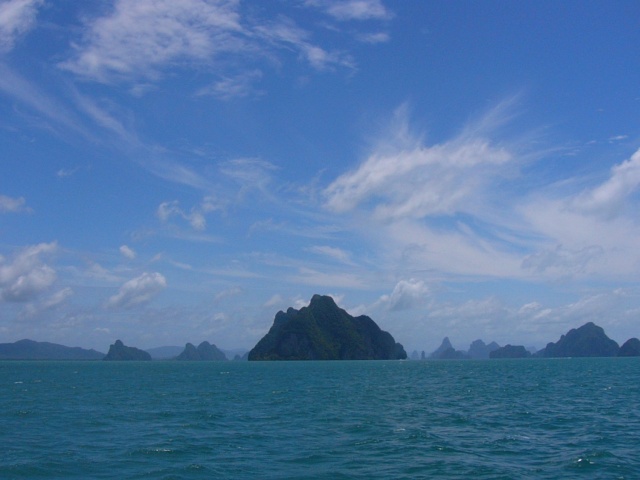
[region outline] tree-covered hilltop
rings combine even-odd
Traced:
[[[363,360],[406,359],[406,353],[401,344],[397,343],[389,333],[380,329],[372,319],[366,316],[353,317],[344,310],[339,308],[330,296],[314,295],[309,305],[298,310],[290,308],[285,312],[279,311],[270,330],[249,353],[249,360]]]
[[[151,361],[151,357],[149,353],[134,347],[125,346],[121,340],[117,340],[114,344],[111,345],[107,354],[104,358],[105,361]]]
[[[622,357],[631,356],[640,356],[640,340],[637,338],[631,338],[624,343],[620,348],[618,352],[618,356]]]
[[[541,351],[536,353],[536,356],[549,357],[604,357],[615,356],[618,354],[619,346],[616,342],[608,337],[602,328],[596,325],[592,322],[589,322],[576,329],[572,329],[564,335],[555,343],[551,342]]]

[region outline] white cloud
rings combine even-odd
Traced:
[[[32,209],[26,206],[26,200],[22,197],[14,198],[4,195],[0,195],[0,213],[20,213],[25,212],[29,213],[32,212]]]
[[[322,246],[318,245],[319,246],[313,246],[308,249],[310,252],[328,257],[338,261],[345,264],[353,265],[349,252],[347,252],[339,248],[323,245]]]
[[[640,254],[636,245],[640,230],[636,215],[640,189],[640,150],[612,168],[603,182],[581,192],[576,190],[585,180],[573,177],[545,188],[533,189],[522,172],[545,153],[530,151],[531,138],[526,136],[497,140],[510,119],[509,102],[504,102],[450,140],[427,146],[421,136],[411,133],[404,109],[399,109],[388,138],[381,141],[359,165],[339,176],[324,189],[324,206],[343,220],[342,225],[353,230],[374,254],[378,265],[394,265],[398,274],[406,278],[415,277],[414,271],[429,271],[435,276],[489,276],[497,278],[542,279],[634,278],[640,265]]]
[[[523,266],[535,273],[544,273],[552,277],[599,276],[603,278],[622,277],[634,278],[640,265],[640,252],[638,252],[636,239],[640,237],[640,226],[635,218],[638,206],[637,194],[640,183],[640,149],[628,159],[612,168],[607,179],[595,187],[575,193],[540,192],[523,201],[517,210],[529,224],[532,231],[545,241],[546,245],[540,246],[524,259]]]
[[[136,258],[136,252],[132,249],[126,245],[122,245],[119,249],[120,253],[125,257],[132,260]]]
[[[120,288],[117,294],[109,298],[106,304],[107,308],[131,308],[148,302],[168,285],[165,278],[162,274],[156,272],[152,273],[145,272],[141,275],[124,283]]]
[[[284,16],[266,21],[255,16],[241,18],[239,0],[139,0],[135,2],[116,0],[112,10],[107,14],[89,21],[82,41],[73,45],[76,55],[59,65],[77,74],[99,82],[136,81],[142,88],[132,90],[139,94],[148,89],[149,82],[159,80],[165,68],[178,66],[205,65],[222,71],[228,68],[236,68],[240,61],[271,60],[292,51],[317,70],[325,70],[334,66],[353,67],[353,61],[349,55],[343,52],[329,50],[311,42],[309,33]],[[249,68],[247,72],[234,76],[221,75],[223,79],[209,87],[200,90],[199,94],[212,94],[225,99],[252,93],[251,83],[261,76],[260,70]],[[325,11],[337,19],[367,19],[388,17],[387,12],[379,1],[366,1],[351,1],[342,6],[324,6]],[[228,62],[228,58],[234,58],[235,62]]]
[[[574,201],[572,206],[580,211],[599,214],[609,217],[613,217],[619,214],[624,207],[629,196],[636,191],[640,185],[640,148],[627,160],[614,166],[611,170],[609,178],[603,183],[595,188],[585,192],[577,197]]]
[[[24,248],[15,256],[11,262],[7,262],[5,258],[0,257],[0,300],[10,302],[27,302],[35,299],[52,286],[56,279],[56,273],[54,269],[43,262],[42,257],[54,253],[57,249],[57,244],[53,242],[48,244],[44,243]]]
[[[238,1],[232,0],[207,1],[203,0],[184,0],[177,2],[170,0],[140,0],[133,2],[126,0],[117,0],[110,14],[96,19],[89,24],[83,44],[75,45],[76,56],[61,66],[76,73],[102,82],[125,78],[157,78],[163,66],[174,64],[181,64],[188,61],[209,62],[220,53],[238,52],[244,49],[243,40],[237,35],[242,30],[239,24]]]
[[[394,311],[407,310],[423,304],[428,300],[430,293],[429,289],[422,280],[410,279],[408,280],[402,280],[397,283],[390,295],[383,295],[376,303],[383,306],[390,311]]]
[[[378,135],[382,139],[359,165],[335,179],[323,191],[326,209],[342,216],[346,228],[352,227],[373,252],[378,252],[377,264],[395,265],[400,276],[412,278],[415,271],[425,270],[442,274],[520,277],[524,274],[521,267],[523,253],[540,242],[528,224],[514,210],[516,203],[511,196],[524,193],[511,185],[519,179],[521,167],[529,160],[522,142],[493,141],[499,129],[511,115],[509,108],[511,102],[503,102],[477,121],[466,126],[458,136],[434,145],[426,145],[421,136],[410,131],[405,105],[399,108],[392,121],[389,136]]]
[[[61,179],[75,175],[78,171],[79,171],[80,167],[76,167],[72,169],[65,169],[61,168],[56,172],[56,176]]]
[[[325,12],[340,21],[357,20],[372,20],[389,19],[392,15],[384,6],[381,0],[346,0],[337,2],[330,0],[307,0],[305,4],[322,8]]]
[[[510,171],[504,166],[515,159],[505,147],[494,145],[481,135],[471,136],[466,132],[449,142],[432,146],[422,146],[419,140],[407,133],[406,118],[397,125],[390,144],[380,147],[355,169],[340,176],[325,189],[326,205],[331,211],[346,212],[360,207],[373,210],[374,216],[382,220],[409,217],[419,218],[437,215],[451,215],[458,212],[477,213],[494,184],[498,183]]]
[[[162,222],[167,222],[174,216],[180,217],[187,221],[194,230],[199,231],[205,230],[207,224],[205,214],[225,209],[223,203],[211,196],[206,196],[199,205],[192,207],[191,211],[187,212],[180,208],[178,201],[170,201],[161,203],[156,212],[156,214]]]
[[[38,8],[42,5],[43,0],[8,0],[0,4],[0,53],[7,52],[12,50],[18,37],[22,36],[34,26]]]

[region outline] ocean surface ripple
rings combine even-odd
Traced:
[[[327,479],[415,478],[478,479],[640,479],[640,358],[473,361],[317,362],[0,362],[0,479],[64,478],[196,479],[200,478]]]

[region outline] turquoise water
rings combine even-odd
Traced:
[[[605,479],[640,479],[640,358],[614,359],[574,359],[417,362],[225,362],[203,363],[169,362],[114,363],[106,362],[0,362],[0,479],[45,478],[125,478],[138,479],[265,478],[269,479],[368,478]]]

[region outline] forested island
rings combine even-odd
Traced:
[[[373,320],[365,315],[354,317],[338,307],[331,296],[314,295],[309,305],[298,310],[290,307],[286,312],[280,311],[276,314],[273,325],[269,331],[249,353],[249,361],[264,360],[385,360],[406,359],[407,355],[402,345],[396,342],[389,332],[381,330]]]

